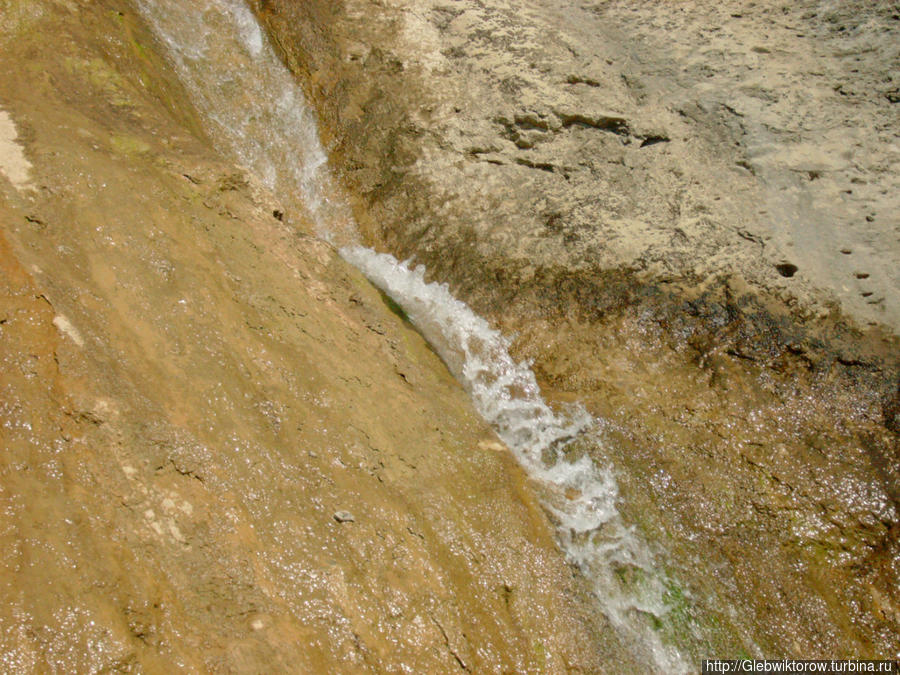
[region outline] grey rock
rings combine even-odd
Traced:
[[[341,523],[352,522],[356,522],[353,514],[346,510],[342,510],[334,513],[333,517],[337,522]]]

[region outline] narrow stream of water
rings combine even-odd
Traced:
[[[440,284],[425,282],[425,270],[360,245],[353,219],[329,173],[326,154],[319,141],[315,117],[293,77],[277,57],[244,0],[134,0],[160,40],[222,152],[233,157],[278,194],[288,207],[311,215],[320,236],[338,247],[342,257],[362,271],[373,283],[391,296],[404,310],[470,394],[476,408],[541,487],[545,505],[556,523],[559,545],[592,582],[599,606],[633,653],[656,671],[687,672],[685,660],[675,647],[663,643],[654,627],[666,615],[666,579],[656,569],[649,550],[623,522],[617,509],[618,489],[611,469],[598,466],[578,446],[585,441],[597,445],[596,423],[580,406],[557,412],[546,405],[529,364],[516,362],[509,354],[509,341]]]

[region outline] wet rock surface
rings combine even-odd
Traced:
[[[0,1],[0,56],[9,67],[0,75],[0,106],[16,129],[0,138],[4,160],[21,152],[30,164],[11,181],[0,175],[0,663],[7,672],[402,672],[596,672],[628,658],[590,608],[585,585],[565,563],[522,472],[475,413],[467,397],[426,344],[329,245],[287,226],[283,205],[246,173],[215,153],[156,44],[128,2]]]
[[[888,4],[661,3],[429,2],[268,2],[255,8],[318,108],[332,155],[370,241],[400,256],[412,256],[516,340],[518,356],[532,358],[542,383],[560,401],[579,399],[607,423],[607,443],[590,451],[619,468],[626,515],[665,552],[680,585],[672,594],[667,638],[698,653],[697,634],[712,647],[778,656],[894,656],[900,653],[900,480],[897,430],[898,364],[897,114],[891,99],[900,25]]]

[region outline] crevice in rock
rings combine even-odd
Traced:
[[[623,136],[628,136],[632,135],[630,127],[626,119],[619,116],[611,115],[555,111],[561,122],[563,127],[566,128],[573,126],[578,126],[611,132]]]
[[[449,637],[446,631],[440,622],[435,618],[433,614],[429,614],[429,616],[433,622],[438,628],[444,640],[445,645],[450,654],[451,654],[459,667],[465,672],[470,672],[470,668],[461,657],[455,649],[451,646]]]
[[[588,77],[575,75],[574,74],[568,76],[566,80],[566,84],[574,85],[575,84],[584,84],[591,87],[600,87],[600,83],[596,80]]]
[[[552,173],[556,172],[556,167],[552,164],[544,162],[537,162],[523,158],[516,158],[516,164],[530,168]]]
[[[650,135],[643,138],[639,147],[643,148],[661,143],[666,143],[671,141],[667,136],[659,135]]]

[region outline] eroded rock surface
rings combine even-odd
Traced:
[[[580,399],[608,423],[608,444],[592,451],[621,469],[626,511],[649,539],[662,544],[683,587],[673,591],[670,624],[659,628],[674,642],[690,643],[699,633],[719,645],[778,656],[887,656],[900,654],[900,484],[897,424],[900,323],[896,82],[899,21],[889,3],[845,3],[621,2],[562,3],[531,0],[342,2],[254,2],[259,15],[318,106],[331,151],[370,242],[426,263],[433,274],[517,339],[518,355],[531,358],[542,381],[562,400]]]
[[[5,672],[523,672],[596,672],[628,658],[588,606],[583,585],[562,558],[522,473],[418,334],[391,311],[378,292],[321,241],[286,226],[278,199],[212,149],[186,96],[131,5],[117,0],[4,0],[0,10],[0,103],[3,125],[0,152],[19,150],[28,161],[27,174],[0,177],[0,667]]]

